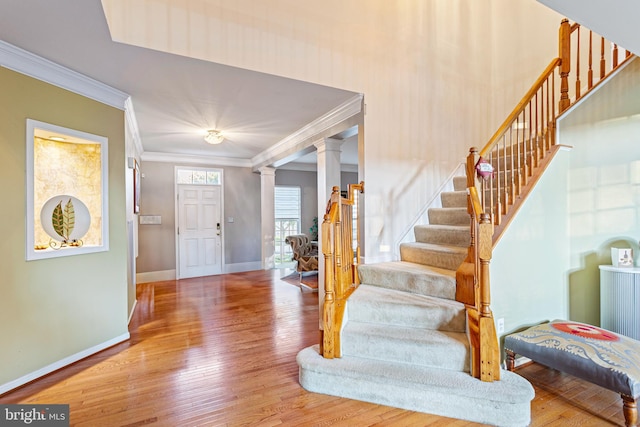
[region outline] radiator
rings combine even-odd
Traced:
[[[640,268],[600,266],[600,319],[601,327],[640,341]]]

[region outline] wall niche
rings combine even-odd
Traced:
[[[108,251],[108,204],[107,200],[108,188],[108,138],[30,119],[27,119],[27,130],[26,145],[27,151],[26,180],[27,186],[26,245],[26,259],[31,260],[74,255],[104,251]]]

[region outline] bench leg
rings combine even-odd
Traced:
[[[627,427],[632,427],[637,425],[638,418],[637,409],[637,402],[634,398],[623,395],[621,395],[623,402],[623,412],[625,419],[625,423]]]
[[[514,371],[515,367],[515,353],[509,350],[506,350],[506,366],[508,371]]]

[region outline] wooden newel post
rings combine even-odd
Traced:
[[[559,56],[561,60],[560,69],[560,74],[561,82],[560,89],[559,112],[561,114],[570,106],[570,102],[568,93],[569,89],[568,77],[570,72],[570,45],[571,27],[567,19],[563,19],[560,26],[559,33]]]
[[[480,263],[479,269],[480,277],[479,283],[480,291],[480,315],[483,317],[491,317],[490,302],[490,280],[489,267],[492,254],[492,245],[493,225],[491,222],[489,214],[484,213],[480,215],[480,220],[477,243],[478,247],[478,255]]]
[[[480,217],[478,236],[478,254],[480,265],[480,293],[479,327],[480,335],[480,380],[490,382],[500,380],[500,353],[493,316],[490,307],[490,289],[489,266],[492,255],[492,246],[493,224],[491,223],[489,214],[483,213]]]
[[[325,291],[323,307],[323,330],[321,346],[321,353],[326,358],[335,358],[335,344],[334,340],[335,332],[334,328],[335,310],[335,288],[334,257],[333,250],[334,234],[329,213],[326,213],[322,225],[322,246],[325,262]]]

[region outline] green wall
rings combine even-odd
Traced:
[[[2,342],[0,354],[0,387],[41,370],[62,360],[110,342],[127,338],[127,255],[125,205],[124,112],[35,79],[0,67],[0,173],[3,179],[0,254],[0,335]],[[110,251],[25,262],[25,222],[26,122],[28,118],[107,137],[109,154],[109,233]]]
[[[491,282],[492,308],[495,319],[504,319],[505,333],[511,333],[524,327],[555,319],[567,317],[567,294],[566,273],[569,261],[569,246],[567,226],[567,219],[568,206],[566,194],[567,182],[567,170],[571,151],[559,151],[494,249],[491,265]]]
[[[636,267],[640,253],[638,242],[640,238],[640,62],[636,59],[558,124],[562,143],[574,146],[570,156],[568,197],[570,210],[569,215],[569,229],[571,264],[567,273],[569,284],[569,307],[571,319],[596,325],[600,325],[600,278],[599,265],[611,265],[611,247],[633,248]]]

